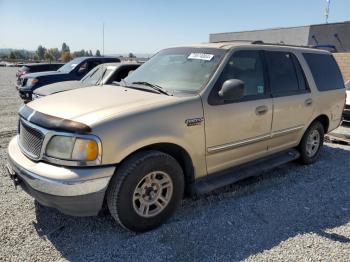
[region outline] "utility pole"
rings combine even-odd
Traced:
[[[103,21],[102,28],[102,33],[103,43],[102,52],[102,56],[104,56],[104,23]]]
[[[328,20],[330,11],[330,0],[326,0],[326,4],[325,15],[325,20],[326,24],[328,24]]]

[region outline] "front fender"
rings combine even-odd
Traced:
[[[162,143],[167,143],[174,144],[183,148],[188,153],[192,160],[196,178],[206,174],[205,150],[205,138],[204,121],[200,121],[195,125],[188,125],[185,120],[192,119],[203,119],[203,113],[202,104],[200,98],[196,96],[192,98],[181,99],[169,105],[163,105],[159,107],[148,108],[138,112],[129,113],[104,122],[92,127],[93,133],[97,135],[101,138],[103,150],[102,155],[102,164],[118,164],[134,152],[142,148],[152,145]]]

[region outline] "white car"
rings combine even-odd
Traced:
[[[349,123],[350,123],[350,80],[349,80],[345,83],[346,91],[347,98],[346,99],[346,103],[343,114],[343,121]]]

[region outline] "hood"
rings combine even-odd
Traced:
[[[40,96],[45,96],[61,92],[79,88],[84,86],[82,84],[80,81],[63,81],[65,82],[60,82],[52,84],[47,85],[39,88],[34,91],[33,93],[36,94]]]
[[[59,75],[63,75],[67,74],[62,72],[56,71],[44,71],[42,72],[32,73],[24,75],[23,78],[36,78],[44,76]]]
[[[154,106],[171,103],[172,101],[176,101],[180,98],[151,92],[147,92],[139,90],[110,85],[103,86],[96,86],[67,91],[44,97],[40,99],[30,102],[27,106],[39,112],[49,115],[65,119],[72,120],[83,123],[90,126],[109,118],[131,113],[137,111],[143,111]]]

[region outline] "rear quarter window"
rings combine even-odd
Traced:
[[[329,54],[303,53],[303,55],[310,69],[318,90],[321,91],[326,91],[340,89],[344,89],[344,82],[339,68],[333,56]]]

